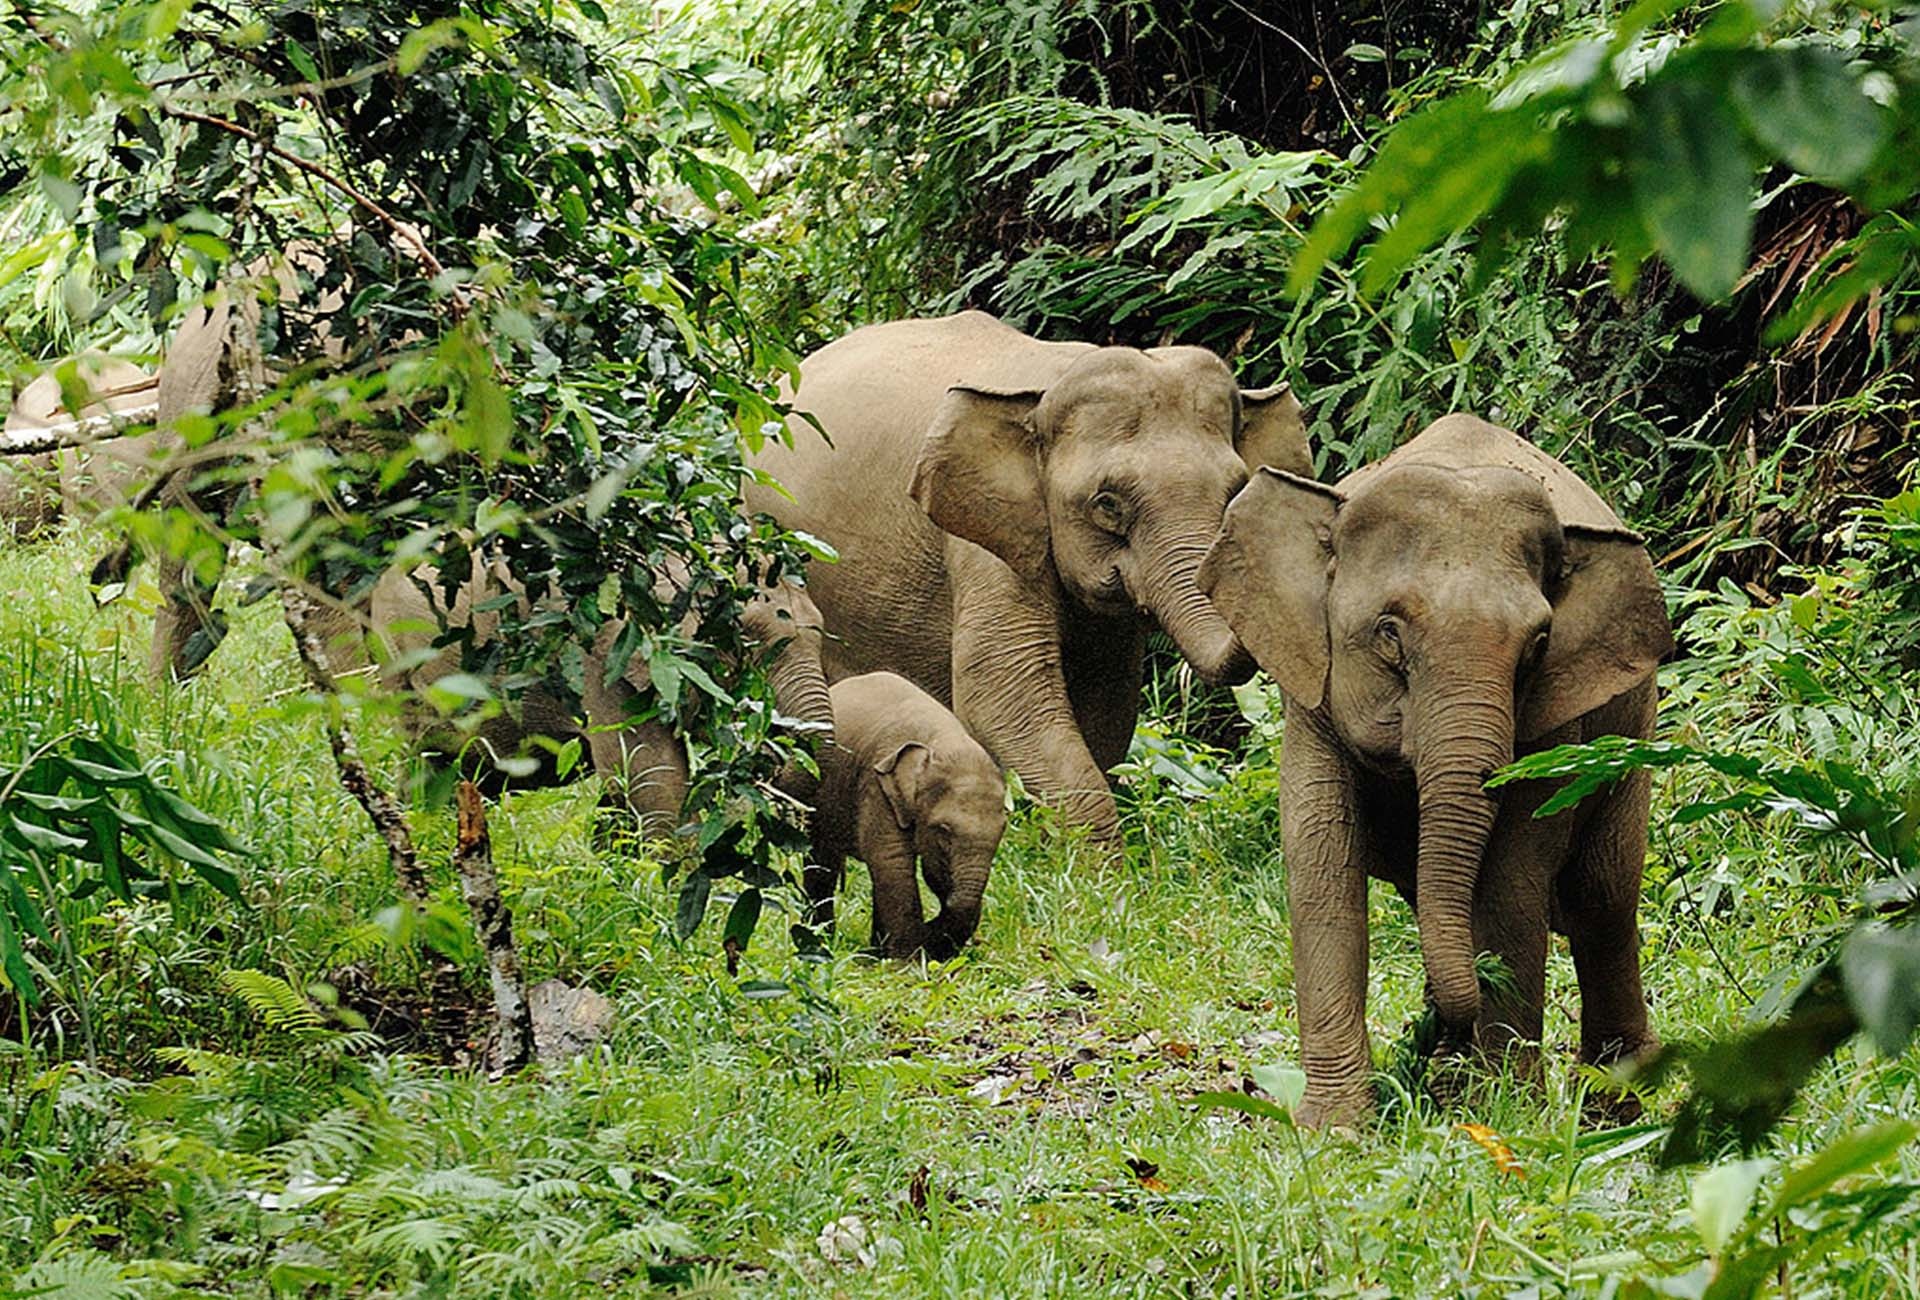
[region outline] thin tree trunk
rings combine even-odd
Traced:
[[[535,1050],[533,1027],[524,978],[512,936],[511,914],[500,896],[498,880],[491,857],[490,842],[481,795],[472,781],[461,781],[457,790],[457,846],[455,860],[477,935],[486,954],[494,1000],[496,1019],[490,1065],[496,1075],[517,1072],[533,1061]]]
[[[313,603],[296,582],[283,580],[280,587],[285,618],[310,684],[327,700],[327,734],[343,787],[359,802],[384,840],[400,892],[418,913],[425,910],[429,899],[429,886],[398,802],[372,778],[345,723],[334,710],[336,684],[325,647],[311,626]]]

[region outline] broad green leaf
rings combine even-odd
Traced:
[[[1192,1099],[1201,1111],[1216,1110],[1230,1110],[1248,1114],[1286,1124],[1292,1124],[1292,1117],[1289,1111],[1271,1102],[1239,1092],[1229,1091],[1211,1091],[1198,1094]]]
[[[1882,1053],[1891,1057],[1902,1053],[1920,1025],[1920,923],[1894,927],[1875,924],[1856,929],[1846,940],[1840,955],[1840,967],[1850,1005]]]
[[[1760,1180],[1775,1164],[1770,1160],[1739,1160],[1707,1170],[1694,1178],[1690,1195],[1690,1208],[1695,1229],[1709,1253],[1718,1255],[1744,1222]]]
[[[1476,177],[1497,175],[1501,184],[1520,163],[1503,164],[1503,156],[1512,154],[1512,142],[1490,124],[1503,118],[1489,109],[1487,93],[1477,90],[1456,95],[1407,119],[1391,133],[1377,158],[1353,188],[1316,220],[1289,271],[1288,293],[1304,294],[1320,271],[1354,242],[1374,218],[1399,213],[1428,187],[1439,183],[1443,193],[1417,203],[1414,223],[1390,245],[1373,275],[1388,279],[1389,262],[1413,245],[1418,232],[1433,238],[1467,223],[1501,197],[1498,191],[1449,179],[1450,168],[1463,167]]]
[[[704,915],[711,889],[711,878],[698,870],[688,874],[679,892],[676,909],[675,931],[678,938],[684,940],[690,937],[698,928]]]
[[[737,945],[740,950],[745,950],[757,925],[762,910],[763,896],[758,888],[749,888],[739,895],[730,909],[723,931],[723,943]]]
[[[1774,1217],[1823,1193],[1840,1179],[1864,1172],[1890,1158],[1920,1133],[1920,1125],[1910,1120],[1898,1119],[1856,1128],[1831,1142],[1809,1159],[1786,1172],[1772,1201],[1768,1217]]]
[[[86,847],[86,840],[24,820],[16,814],[9,814],[9,819],[16,834],[32,847],[51,853],[63,853]]]
[[[1670,69],[1636,96],[1629,175],[1636,205],[1658,252],[1665,257],[1682,283],[1702,300],[1719,300],[1730,292],[1747,265],[1754,219],[1751,190],[1754,170],[1734,121],[1713,88],[1693,67]]]
[[[1279,1065],[1263,1065],[1252,1067],[1250,1075],[1255,1083],[1281,1106],[1290,1112],[1298,1106],[1304,1095],[1307,1079],[1304,1071],[1294,1067]]]
[[[1887,114],[1863,93],[1860,82],[1837,52],[1809,44],[1754,50],[1729,83],[1730,97],[1756,140],[1801,174],[1841,186],[1859,177],[1873,159],[1886,135]]]

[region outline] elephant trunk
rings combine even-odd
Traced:
[[[804,636],[786,644],[768,670],[777,709],[783,715],[808,724],[815,754],[823,753],[834,739],[834,718],[830,693],[816,640],[810,644]],[[775,783],[784,792],[804,803],[813,804],[820,781],[797,763],[789,763],[778,776]]]
[[[1144,575],[1143,589],[1136,599],[1153,614],[1203,681],[1213,685],[1238,685],[1251,677],[1257,665],[1196,582],[1200,564],[1211,545],[1212,534],[1200,534],[1156,546],[1149,541],[1146,550],[1157,557]]]
[[[1511,761],[1513,746],[1513,692],[1510,677],[1451,681],[1427,689],[1431,700],[1421,711],[1414,734],[1425,738],[1413,756],[1419,802],[1416,897],[1423,960],[1430,993],[1444,1025],[1456,1033],[1470,1031],[1480,1011],[1473,919],[1476,888],[1498,802],[1483,786],[1495,770]]]
[[[979,923],[982,901],[989,876],[994,847],[990,845],[983,850],[969,850],[953,855],[940,871],[927,875],[944,874],[950,878],[950,887],[942,896],[941,910],[928,926],[925,945],[926,954],[937,960],[945,960],[957,954],[973,936]]]

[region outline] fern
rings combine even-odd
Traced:
[[[122,1265],[106,1256],[90,1250],[77,1250],[57,1255],[44,1255],[16,1278],[7,1294],[15,1296],[31,1296],[38,1300],[129,1300],[140,1295],[140,1289],[127,1277]]]
[[[212,1082],[226,1081],[246,1063],[244,1058],[229,1054],[183,1046],[171,1046],[155,1049],[155,1055],[158,1060],[184,1069],[196,1076]]]
[[[242,1000],[267,1028],[300,1036],[309,1036],[326,1030],[318,1009],[307,997],[284,979],[258,970],[243,969],[225,971],[220,978],[220,987]]]

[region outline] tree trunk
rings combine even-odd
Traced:
[[[489,1046],[489,1069],[495,1077],[519,1071],[533,1061],[535,1050],[533,1026],[523,974],[513,940],[511,913],[502,900],[490,850],[490,839],[479,789],[470,781],[461,781],[457,791],[457,834],[456,865],[477,935],[487,958],[495,1012],[495,1023]]]

